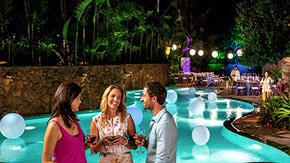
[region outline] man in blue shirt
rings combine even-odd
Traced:
[[[176,124],[173,116],[169,113],[164,105],[164,102],[166,98],[167,92],[164,86],[161,85],[160,82],[154,81],[148,81],[144,86],[141,100],[144,106],[144,109],[148,109],[152,112],[153,116],[150,123],[148,140],[139,141],[135,135],[135,142],[137,145],[141,145],[147,148],[148,152],[147,151],[146,163],[176,163],[176,153],[177,139],[178,137]]]

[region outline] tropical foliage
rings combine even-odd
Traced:
[[[280,80],[282,77],[282,70],[280,69],[271,69],[269,70],[268,71],[269,77],[272,77],[270,78],[274,80],[274,83],[277,83],[279,78]]]
[[[244,56],[230,62],[241,62],[246,65],[262,65],[266,63],[274,63],[285,56],[289,55],[289,41],[288,36],[289,32],[287,12],[287,0],[269,1],[261,1],[245,0],[238,4],[237,27],[230,29],[234,24],[235,1],[227,1],[226,5],[216,1],[212,2],[217,8],[206,6],[202,0],[184,1],[163,1],[161,7],[156,10],[156,4],[152,8],[143,5],[150,2],[139,0],[42,0],[37,1],[27,0],[22,1],[2,0],[0,8],[0,61],[7,61],[8,65],[47,65],[104,64],[135,63],[159,63],[170,62],[173,71],[180,69],[179,62],[181,56],[189,56],[188,48],[202,48],[206,54],[202,57],[196,56],[191,57],[192,65],[200,68],[206,72],[207,63],[224,64],[228,62],[226,54],[229,49],[235,52],[239,47],[244,49]],[[227,6],[228,10],[223,11],[224,15],[215,15],[214,10],[218,10],[222,6]],[[170,51],[168,55],[164,52],[174,44],[179,45],[178,51]],[[212,50],[217,50],[219,55],[214,59],[211,55]],[[232,30],[232,36],[228,35]],[[231,17],[226,19],[223,17]],[[216,21],[208,21],[211,19]]]
[[[237,9],[238,16],[236,19],[236,25],[238,32],[239,30],[241,40],[244,42],[243,47],[244,53],[240,60],[242,64],[251,66],[253,65],[262,66],[269,63],[272,64],[276,64],[278,61],[287,56],[290,56],[290,45],[289,34],[290,30],[289,25],[289,0],[245,0],[238,4]]]
[[[9,0],[4,0],[1,4],[0,23],[1,32],[0,35],[0,61],[6,60],[9,65],[51,65],[102,64],[137,63],[158,63],[171,62],[173,69],[179,69],[179,60],[182,55],[188,55],[188,53],[181,54],[180,50],[175,52],[171,51],[171,57],[165,54],[165,50],[174,43],[179,44],[180,49],[187,45],[186,38],[188,37],[193,39],[193,43],[199,43],[207,55],[194,59],[196,66],[206,67],[204,63],[208,61],[214,39],[218,38],[218,34],[213,37],[213,26],[209,25],[207,19],[211,13],[209,8],[199,8],[200,1],[185,1],[178,5],[176,1],[163,1],[157,11],[155,5],[151,8],[142,4],[149,4],[140,0],[69,0],[44,0],[36,1],[26,0],[21,2]],[[194,11],[194,7],[199,9]],[[227,31],[225,30],[220,35]]]
[[[290,130],[290,100],[289,98],[285,96],[284,98],[276,97],[272,98],[272,100],[268,102],[263,102],[263,104],[262,104],[265,108],[265,115],[264,113],[262,120],[261,118],[261,123],[266,126],[271,127],[275,127],[277,128]]]

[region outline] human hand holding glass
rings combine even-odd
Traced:
[[[86,143],[89,145],[93,145],[97,137],[97,136],[90,133],[90,130],[87,130],[86,133]],[[90,152],[91,156],[93,154],[93,150],[90,146],[90,148],[91,154]]]
[[[136,144],[139,145],[139,150],[137,152],[140,154],[145,152],[142,150],[142,143],[143,145],[146,137],[146,130],[142,128],[138,128],[140,129],[137,129],[137,134],[135,136],[135,141],[139,143]]]

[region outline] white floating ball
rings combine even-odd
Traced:
[[[202,125],[199,125],[195,127],[192,132],[192,140],[193,140],[195,144],[200,145],[205,145],[208,141],[210,137],[210,133],[208,129],[206,129],[208,128]]]
[[[170,104],[166,104],[167,111],[171,113],[172,115],[176,114],[177,110],[177,105],[173,103],[174,104],[168,103]]]
[[[216,93],[212,92],[211,91],[208,95],[208,98],[209,102],[215,102],[217,99],[217,97]]]
[[[9,138],[14,139],[19,137],[24,133],[25,129],[25,122],[24,118],[20,115],[16,113],[8,113],[1,119],[0,124],[0,130],[3,135],[7,138]]]
[[[189,89],[189,97],[192,98],[197,97],[195,96],[196,90],[196,89],[192,87]]]
[[[192,86],[189,90],[189,94],[194,94],[195,96],[196,91],[197,90],[193,87]]]
[[[167,93],[166,102],[169,103],[175,103],[177,99],[178,96],[177,95],[176,91],[172,90],[168,90]]]
[[[130,115],[131,114],[132,117],[134,121],[135,125],[136,126],[137,126],[142,122],[143,118],[143,114],[141,109],[136,106],[132,105],[127,107],[127,111]]]
[[[190,100],[188,109],[191,114],[194,115],[202,115],[205,109],[205,102],[199,98],[194,98]]]
[[[2,161],[7,162],[21,162],[21,157],[22,159],[25,155],[27,150],[25,141],[24,140],[20,138],[15,138],[17,139],[6,139],[1,143],[1,147],[0,148]]]

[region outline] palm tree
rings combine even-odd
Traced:
[[[74,15],[76,19],[77,23],[76,21],[76,26],[75,43],[75,48],[74,46],[75,50],[74,53],[75,53],[74,57],[75,63],[78,63],[78,56],[77,58],[78,50],[78,42],[79,26],[80,22],[83,15],[85,11],[88,7],[92,1],[93,0],[85,0],[81,2],[80,2],[77,7],[75,11],[74,10]]]
[[[5,33],[7,33],[7,26],[10,24],[11,20],[11,16],[10,16],[12,9],[12,1],[8,0],[3,0],[5,1],[1,2],[0,9],[0,45],[1,45],[0,49],[5,47],[5,40],[12,41],[11,39],[8,39]],[[8,47],[8,56],[7,60],[11,65],[11,56],[10,47]],[[10,45],[9,42],[8,45]]]

